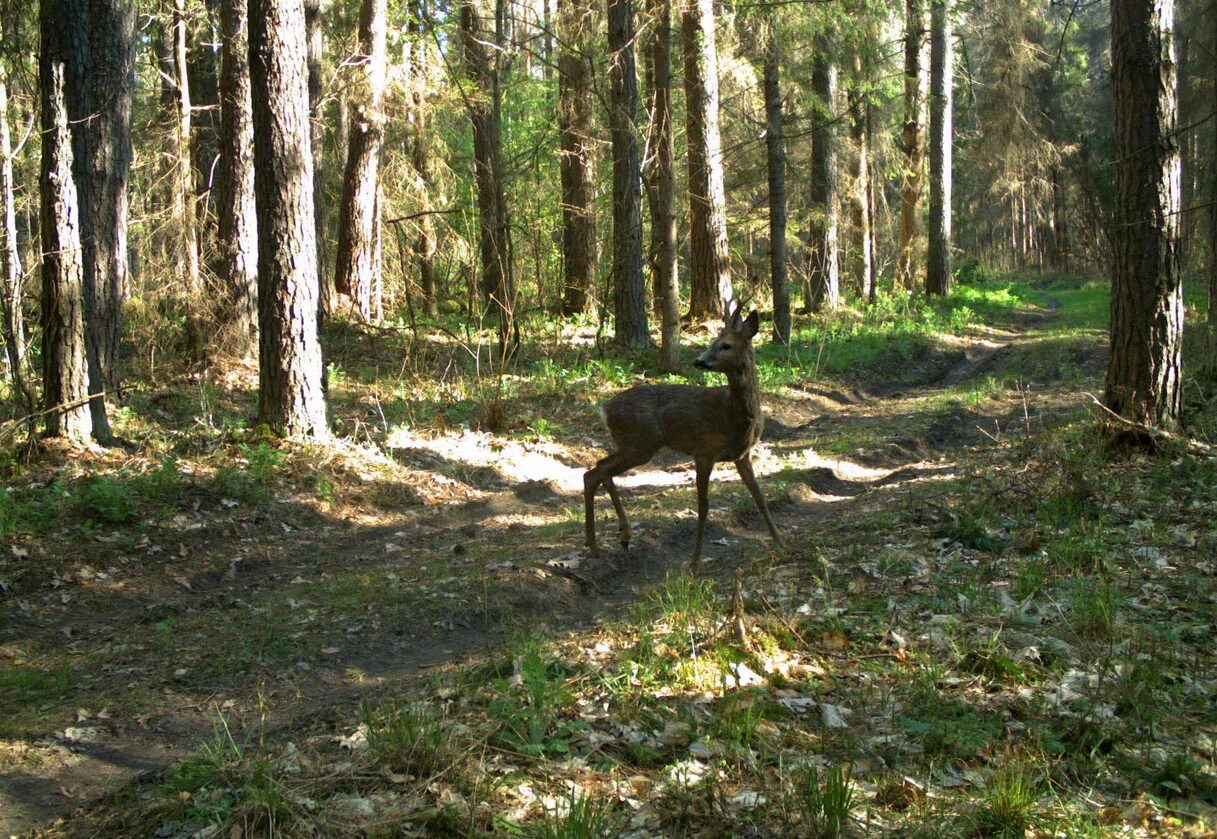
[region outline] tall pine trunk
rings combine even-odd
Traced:
[[[1115,109],[1116,211],[1113,230],[1114,268],[1111,301],[1111,341],[1104,400],[1109,410],[1134,423],[1170,430],[1179,426],[1182,393],[1181,366],[1183,306],[1179,248],[1180,168],[1173,36],[1174,10],[1173,0],[1112,0],[1112,85]],[[1120,437],[1128,429],[1117,429]]]
[[[425,92],[428,74],[428,56],[425,0],[413,0],[411,17],[408,27],[411,46],[410,127],[411,162],[417,181],[419,196],[425,208],[431,191],[431,176],[427,102]],[[438,305],[434,259],[436,250],[435,230],[432,216],[428,214],[418,220],[415,250],[424,307],[428,314],[435,315],[438,311]]]
[[[648,260],[657,313],[660,317],[661,333],[660,359],[662,368],[671,371],[677,369],[680,340],[680,305],[677,266],[676,227],[674,210],[675,178],[672,126],[671,41],[671,0],[649,0],[649,11],[653,21],[646,62],[650,83],[650,100],[651,150],[648,163],[647,192],[651,221]]]
[[[42,331],[43,396],[48,436],[62,436],[78,442],[87,442],[93,434],[92,415],[88,404],[89,386],[86,349],[83,273],[79,200],[73,168],[72,136],[69,127],[68,96],[69,64],[83,66],[84,33],[72,30],[76,24],[72,0],[40,0],[40,49],[39,72],[42,143],[40,188],[41,202],[40,211],[42,246]]]
[[[808,311],[817,311],[824,307],[835,308],[839,304],[840,284],[839,280],[840,262],[838,228],[837,115],[837,68],[822,48],[814,59],[812,73],[812,86],[817,98],[816,111],[813,121],[810,184],[811,217],[808,239],[808,286],[805,293],[805,304]]]
[[[192,159],[193,113],[189,82],[188,57],[188,38],[185,0],[173,0],[171,39],[173,75],[173,101],[175,109],[173,199],[174,224],[180,247],[177,253],[187,290],[193,295],[202,295],[202,285],[197,221],[197,211]]]
[[[502,154],[501,123],[501,96],[498,52],[491,47],[501,41],[499,15],[486,7],[484,0],[465,0],[461,5],[459,14],[466,68],[473,85],[467,100],[472,128],[476,188],[479,217],[480,286],[484,299],[497,317],[498,323],[500,357],[506,356],[509,340],[514,334],[514,292],[510,248],[510,224],[505,195],[505,167]],[[486,20],[493,20],[494,28],[487,29]]]
[[[906,14],[904,38],[904,109],[902,135],[903,168],[900,189],[899,233],[895,271],[895,285],[899,288],[913,288],[919,274],[918,244],[925,145],[926,93],[923,61],[924,51],[924,0],[905,0]]]
[[[608,30],[610,93],[610,129],[612,145],[613,191],[613,271],[615,326],[615,343],[627,347],[650,346],[642,262],[641,166],[636,118],[638,97],[634,45],[635,32],[632,0],[608,0]]]
[[[931,0],[930,71],[930,130],[929,147],[930,167],[928,239],[926,290],[929,295],[948,295],[951,290],[952,167],[953,145],[953,53],[950,0]]]
[[[221,13],[222,46],[220,88],[221,130],[217,209],[221,276],[226,304],[221,317],[230,333],[228,339],[235,355],[252,358],[257,355],[257,235],[252,112],[249,66],[247,0],[222,0]]]
[[[719,89],[713,0],[683,0],[682,21],[682,43],[687,120],[690,220],[690,315],[693,319],[722,316],[733,298],[729,269],[728,238],[725,215],[725,197],[719,125]]]
[[[782,101],[780,87],[780,58],[776,31],[771,29],[765,47],[763,82],[766,113],[766,135],[769,215],[771,284],[774,312],[774,340],[780,343],[788,343],[791,329],[790,296],[787,275],[787,263],[786,228],[787,224],[786,169],[782,119]],[[776,28],[776,22],[770,20],[770,26]]]
[[[596,256],[596,226],[594,209],[596,144],[594,139],[592,72],[588,50],[595,27],[595,6],[581,0],[559,0],[559,26],[562,33],[557,61],[559,88],[557,115],[559,138],[559,170],[561,190],[562,234],[564,277],[561,311],[565,317],[584,311],[595,276]]]
[[[33,395],[26,380],[26,347],[24,331],[22,270],[17,236],[12,145],[8,115],[7,78],[0,66],[0,214],[0,280],[3,284],[0,294],[0,313],[3,317],[2,328],[11,381],[15,392],[22,400],[22,406],[30,416],[35,410]]]
[[[357,104],[350,130],[350,141],[340,206],[335,283],[336,290],[350,296],[362,318],[370,321],[373,311],[372,292],[379,282],[381,262],[379,227],[379,164],[385,118],[382,108],[387,70],[386,38],[387,32],[387,0],[363,0],[359,26],[359,54],[352,59],[358,74],[351,82]]]
[[[850,94],[849,126],[853,155],[851,160],[852,192],[850,204],[851,226],[851,280],[855,291],[863,301],[872,299],[875,280],[871,230],[871,206],[869,108],[865,92],[866,82],[861,55],[855,55],[853,61],[853,81],[855,88]]]
[[[302,0],[250,0],[249,50],[254,132],[255,182],[258,215],[259,419],[281,434],[324,440],[328,435],[322,379],[322,356],[317,332],[319,283],[316,254],[307,77],[307,47]]]
[[[305,0],[304,7],[306,31],[310,120],[310,136],[313,164],[313,189],[318,271],[320,279],[319,306],[322,313],[330,311],[333,305],[333,287],[329,265],[327,244],[329,240],[326,212],[325,167],[325,122],[323,108],[323,58],[324,44],[322,22],[322,0]],[[348,148],[345,144],[338,148]]]

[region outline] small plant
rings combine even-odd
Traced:
[[[813,839],[835,839],[844,835],[848,828],[854,801],[854,791],[850,778],[850,766],[839,764],[826,769],[821,783],[819,772],[813,767],[805,765],[797,768],[789,774],[784,791],[788,811],[798,814],[802,827],[801,834]]]
[[[1109,636],[1115,627],[1119,608],[1125,598],[1116,584],[1103,581],[1081,580],[1074,586],[1070,599],[1071,613],[1071,624],[1078,634],[1087,637],[1100,638]]]
[[[694,578],[684,574],[668,575],[663,584],[650,592],[647,601],[657,618],[668,624],[673,632],[684,636],[710,631],[718,624],[718,604],[716,600],[714,583],[710,580]]]
[[[993,632],[985,642],[973,646],[960,655],[959,668],[963,671],[990,678],[995,681],[1017,681],[1023,677],[1023,668],[1009,656],[1000,641],[1000,632]]]
[[[557,726],[557,714],[570,698],[565,683],[568,673],[561,663],[547,661],[543,655],[543,643],[537,636],[528,636],[518,643],[520,650],[514,661],[512,678],[495,680],[494,687],[498,696],[489,704],[489,713],[503,723],[498,738],[507,746],[531,755],[538,755],[548,752],[565,752],[569,750],[567,739],[572,730],[585,724],[571,723]]]
[[[964,507],[952,512],[949,520],[941,525],[939,529],[940,536],[959,543],[965,548],[995,553],[1000,551],[1001,544],[989,534],[987,524],[994,519],[994,511],[983,504],[969,507]]]
[[[512,831],[532,839],[603,839],[619,835],[623,822],[614,810],[612,802],[572,792],[565,806],[539,820]]]
[[[117,480],[108,476],[99,476],[88,480],[83,484],[78,494],[76,506],[81,516],[94,521],[116,525],[125,523],[133,519],[136,514],[135,494],[129,484]]]
[[[149,501],[159,500],[168,503],[175,501],[182,491],[183,485],[182,475],[178,467],[177,459],[172,455],[166,455],[160,462],[157,468],[136,477],[132,482],[133,490],[143,499]]]
[[[437,713],[427,705],[415,704],[405,707],[391,707],[376,712],[366,703],[361,706],[361,714],[367,733],[367,744],[379,762],[396,771],[410,773],[423,778],[434,775],[450,764],[447,734]]]
[[[1036,809],[1035,783],[1025,767],[1020,764],[1010,764],[997,770],[984,792],[984,804],[977,814],[977,831],[981,836],[1009,839],[1021,838],[1032,823],[1032,817]]]

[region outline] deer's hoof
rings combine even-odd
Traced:
[[[629,549],[629,539],[625,538],[621,538],[621,543],[623,550],[628,551]]]

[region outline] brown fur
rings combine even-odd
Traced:
[[[606,401],[602,412],[615,445],[613,451],[585,473],[585,537],[590,553],[597,553],[594,519],[594,495],[602,483],[607,489],[617,514],[621,543],[628,548],[631,527],[612,478],[649,461],[664,447],[693,457],[697,474],[698,526],[692,561],[694,574],[699,568],[704,527],[708,511],[708,482],[714,463],[734,461],[776,544],[781,541],[755,477],[750,460],[751,449],[760,438],[764,423],[757,384],[755,354],[751,341],[757,332],[759,319],[755,312],[743,320],[738,310],[729,317],[722,332],[696,362],[697,367],[725,373],[729,382],[724,388],[675,385],[638,385]]]

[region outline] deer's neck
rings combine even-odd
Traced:
[[[739,412],[740,416],[754,426],[761,418],[761,406],[754,353],[749,352],[740,368],[727,372],[728,387],[732,402],[732,408]]]

